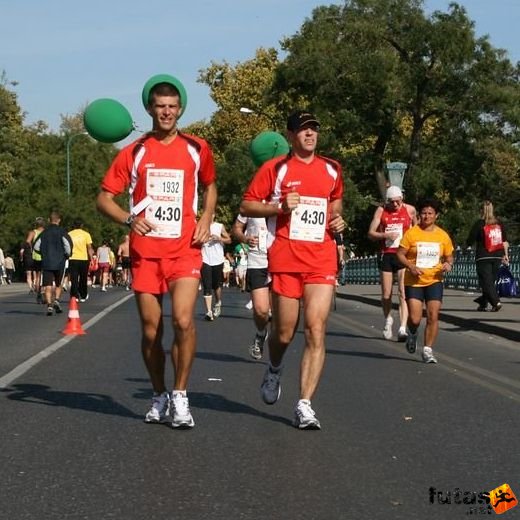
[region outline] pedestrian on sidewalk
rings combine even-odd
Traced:
[[[396,254],[399,261],[406,268],[404,280],[406,301],[408,306],[408,336],[406,340],[406,347],[409,353],[415,353],[417,345],[418,328],[421,322],[423,314],[423,304],[426,308],[426,326],[424,332],[424,345],[422,351],[422,358],[425,363],[437,363],[437,359],[433,354],[433,348],[438,334],[439,322],[439,313],[441,308],[443,295],[443,274],[451,271],[453,264],[453,244],[448,233],[435,224],[439,213],[439,203],[433,199],[425,199],[417,205],[419,217],[419,223],[408,230],[403,236]]]
[[[381,241],[380,274],[381,298],[384,320],[383,337],[389,341],[393,336],[392,298],[394,279],[394,274],[397,278],[399,302],[399,314],[400,324],[397,336],[398,341],[405,341],[407,337],[406,329],[408,314],[405,296],[404,279],[405,269],[396,256],[400,241],[406,231],[417,223],[416,210],[412,205],[404,203],[402,190],[397,186],[391,186],[387,189],[384,205],[377,208],[373,216],[368,232],[369,239]]]
[[[261,387],[262,398],[266,404],[275,404],[280,397],[283,356],[297,331],[300,314],[300,301],[303,305],[305,343],[300,368],[300,394],[295,409],[294,426],[300,429],[320,429],[321,425],[311,405],[311,401],[318,387],[325,361],[325,332],[336,280],[337,265],[334,232],[342,233],[345,225],[342,215],[343,182],[341,166],[335,161],[316,154],[320,124],[314,115],[305,111],[299,111],[290,115],[287,121],[288,139],[292,152],[285,157],[267,160],[259,169],[245,192],[240,209],[241,214],[248,217],[269,219],[268,228],[274,230],[274,240],[268,251],[269,271],[272,277],[272,314],[271,333],[268,339],[270,359]]]
[[[12,256],[8,254],[5,258],[4,267],[5,267],[6,277],[7,284],[11,284],[14,280],[14,277],[16,269],[13,257]]]
[[[202,264],[201,247],[208,239],[217,197],[215,165],[210,147],[204,139],[178,131],[177,122],[184,109],[177,80],[169,75],[160,75],[148,82],[143,90],[147,111],[152,118],[153,130],[122,149],[116,157],[105,176],[97,200],[98,209],[114,221],[128,226],[130,230],[130,248],[132,283],[142,328],[141,347],[143,358],[151,380],[153,392],[151,407],[144,418],[147,423],[167,422],[172,409],[172,427],[177,428],[192,428],[195,423],[190,410],[187,389],[196,349],[196,331],[194,317]],[[174,333],[171,356],[174,373],[173,391],[170,396],[165,383],[165,354],[163,348],[163,297],[167,293],[171,303],[171,322]],[[126,191],[130,192],[130,211],[125,210],[116,202],[115,197]],[[202,213],[197,220],[198,188],[202,193]]]
[[[468,248],[476,244],[475,256],[476,268],[482,295],[474,300],[478,305],[477,311],[486,311],[490,303],[492,312],[498,312],[502,306],[496,287],[497,273],[501,264],[509,265],[509,244],[507,240],[506,231],[503,225],[495,215],[493,205],[490,200],[486,200],[482,206],[480,218],[474,223],[469,233],[466,243]]]

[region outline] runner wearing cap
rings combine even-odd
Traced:
[[[141,349],[154,391],[151,407],[144,421],[154,423],[167,421],[170,407],[170,397],[165,384],[165,357],[162,345],[162,297],[168,292],[171,300],[174,340],[171,349],[171,357],[174,370],[174,382],[171,403],[173,411],[172,424],[173,428],[188,428],[194,426],[186,391],[196,347],[196,332],[194,322],[194,309],[197,297],[202,262],[201,245],[209,239],[209,229],[217,198],[215,167],[211,149],[204,139],[178,132],[177,121],[182,112],[180,93],[174,82],[162,81],[153,85],[146,83],[147,99],[147,110],[153,121],[152,131],[121,150],[105,175],[97,201],[98,209],[113,220],[129,227],[132,282],[142,327]],[[127,189],[130,195],[130,213],[119,206],[113,198]],[[198,185],[203,189],[202,215],[196,220]]]
[[[406,327],[408,315],[404,287],[404,267],[399,261],[396,256],[400,241],[404,234],[409,228],[417,223],[416,212],[414,207],[403,202],[402,190],[396,186],[389,186],[386,192],[385,205],[377,208],[369,227],[368,236],[371,240],[381,240],[380,282],[382,295],[382,306],[385,322],[383,330],[383,337],[389,341],[393,336],[393,318],[391,314],[394,274],[397,275],[399,301],[399,312],[400,324],[397,337],[398,341],[405,341],[407,337]]]
[[[270,359],[261,387],[262,398],[266,404],[275,404],[280,396],[283,357],[296,332],[299,320],[301,300],[303,305],[305,343],[300,368],[300,398],[296,404],[294,424],[299,429],[317,429],[321,427],[310,404],[319,383],[325,360],[325,331],[336,279],[336,246],[332,233],[343,231],[345,224],[342,217],[343,180],[341,166],[335,161],[315,154],[318,138],[319,122],[311,112],[299,111],[290,115],[287,121],[288,139],[291,146],[291,153],[285,157],[268,160],[259,169],[245,192],[240,210],[241,215],[254,218],[267,216],[269,228],[275,238],[268,250],[269,271],[272,277],[272,328],[268,340]]]

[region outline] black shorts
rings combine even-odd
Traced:
[[[27,257],[24,257],[23,262],[23,267],[25,272],[32,271],[34,270],[34,262],[31,256]]]
[[[203,296],[210,296],[212,291],[217,289],[222,286],[223,282],[223,263],[218,265],[213,266],[203,263],[201,270],[201,279],[203,287]]]
[[[37,272],[38,272],[42,271],[41,262],[41,260],[33,260],[33,270]]]
[[[42,279],[42,285],[45,287],[53,285],[54,282],[57,287],[61,285],[63,277],[63,270],[43,270]]]
[[[382,253],[380,259],[380,270],[384,272],[390,272],[395,273],[405,267],[398,259],[396,253]]]
[[[123,256],[121,260],[121,267],[124,269],[130,269],[131,267],[131,259],[132,258]]]
[[[246,273],[246,289],[249,293],[253,290],[262,288],[269,287],[271,281],[268,272],[268,268],[249,268]]]
[[[410,286],[405,286],[405,296],[406,300],[411,299],[415,299],[428,302],[428,301],[435,300],[442,301],[443,297],[443,282],[437,282],[427,286],[418,287]]]

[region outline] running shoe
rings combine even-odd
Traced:
[[[47,308],[46,315],[48,316],[52,316],[54,312],[54,310],[53,306],[49,305]]]
[[[208,321],[213,321],[214,319],[213,313],[212,311],[208,311],[205,315],[205,320]]]
[[[262,398],[265,403],[270,405],[275,404],[278,400],[280,396],[281,392],[281,385],[280,381],[281,375],[281,369],[277,372],[272,372],[269,365],[265,372],[263,381],[261,385],[261,392]]]
[[[252,358],[259,361],[262,357],[265,343],[269,334],[267,332],[263,335],[259,335],[261,334],[256,333],[255,337],[254,342],[249,348],[249,353]]]
[[[391,340],[393,335],[392,330],[393,322],[393,318],[390,316],[388,316],[385,321],[385,325],[382,333],[385,340]]]
[[[405,327],[400,327],[398,331],[397,337],[397,341],[400,342],[405,342],[408,336],[407,332]]]
[[[187,397],[179,393],[173,393],[172,396],[173,418],[172,423],[172,428],[178,428],[185,429],[194,427],[195,423],[190,411],[189,402]]]
[[[86,302],[89,298],[89,294],[87,294],[86,297],[82,298],[79,299],[79,301],[83,303],[84,302]]]
[[[499,301],[496,305],[491,308],[491,312],[497,312],[501,310],[502,306],[502,305]]]
[[[101,287],[101,291],[103,292],[107,292],[107,288],[105,287]]]
[[[213,316],[215,319],[218,318],[221,314],[221,302],[217,302],[219,303],[216,303],[213,309]]]
[[[436,363],[438,362],[434,355],[431,347],[425,346],[423,349],[422,354],[422,358],[425,363]]]
[[[417,331],[412,334],[409,330],[406,340],[406,347],[407,351],[411,354],[415,353],[417,349],[417,338],[418,334]]]
[[[293,422],[294,426],[300,429],[311,430],[317,430],[321,429],[320,421],[316,418],[315,413],[311,406],[311,401],[302,399],[297,403],[294,413],[295,413],[295,418]]]
[[[53,304],[54,309],[57,315],[63,312],[59,301],[57,300],[55,300]]]
[[[147,413],[144,420],[147,423],[160,423],[167,422],[170,406],[170,397],[167,391],[160,394],[155,394],[152,398],[152,402],[151,407]]]
[[[37,304],[41,304],[44,303],[42,294],[40,293],[42,292],[38,292],[36,296],[36,302]]]

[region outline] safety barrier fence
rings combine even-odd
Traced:
[[[460,250],[455,252],[454,257],[455,260],[452,271],[445,276],[445,286],[449,288],[469,290],[475,290],[479,287],[475,261],[475,253],[473,250],[467,251]],[[348,284],[379,284],[380,280],[379,267],[379,256],[358,257],[347,260],[342,274],[341,279]],[[511,246],[509,250],[510,265],[509,266],[514,277],[519,283],[520,279],[520,246]]]

